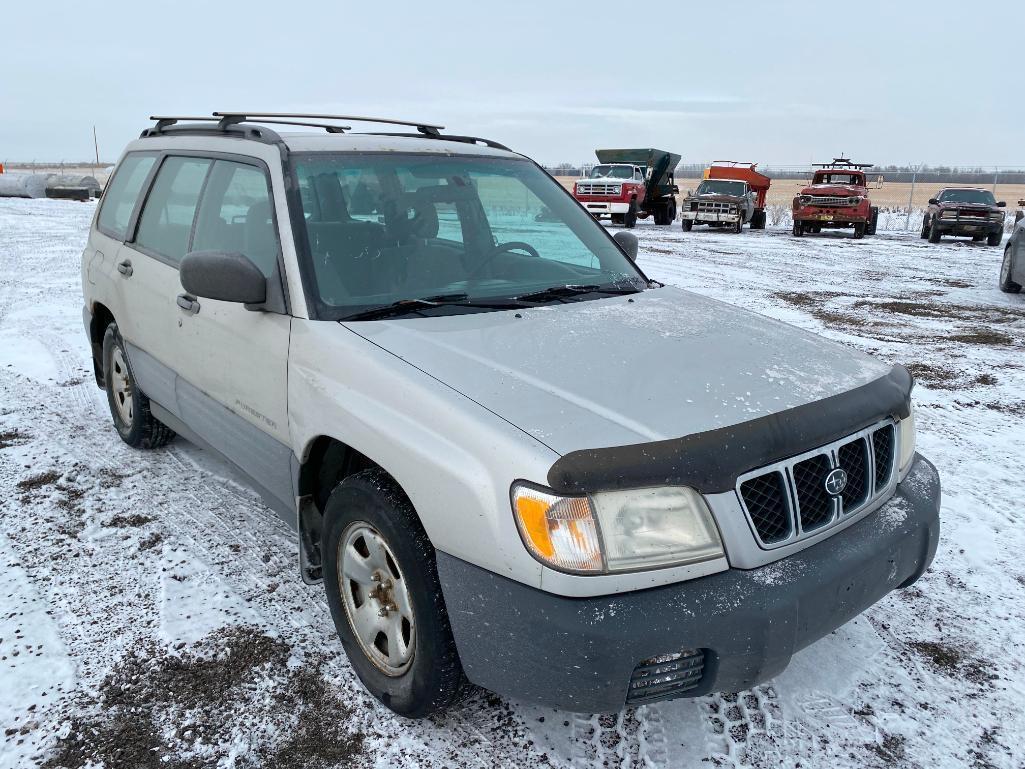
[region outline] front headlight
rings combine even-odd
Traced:
[[[849,197],[848,202],[853,205],[856,205],[861,202],[862,198],[863,197],[857,196],[853,196]]]
[[[990,212],[989,218],[995,220],[1003,220],[1005,216],[1004,212]]]
[[[898,468],[898,480],[903,480],[909,470],[916,451],[916,409],[912,403],[909,416],[899,422],[900,440],[900,452]]]
[[[598,493],[590,497],[562,497],[518,482],[512,488],[512,501],[518,527],[527,548],[537,559],[557,570],[581,573],[618,572],[689,564],[724,555],[722,543],[710,512],[700,494],[687,487],[668,487]]]

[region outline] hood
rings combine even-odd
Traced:
[[[342,324],[349,329],[460,392],[562,454],[579,449],[618,446],[681,437],[750,420],[847,391],[889,374],[889,367],[865,355],[787,324],[682,290],[667,287],[621,297],[546,306],[534,309]]]
[[[948,201],[942,201],[935,204],[941,209],[964,209],[993,212],[1002,210],[997,206],[983,203]]]
[[[864,187],[853,185],[816,184],[805,187],[800,194],[834,196],[865,196],[867,189]]]
[[[702,194],[697,194],[689,196],[687,200],[695,201],[722,202],[737,202],[744,201],[746,196],[742,195],[732,195],[717,193],[706,193]]]

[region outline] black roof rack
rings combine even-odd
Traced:
[[[226,119],[235,119],[239,122],[247,121],[252,122],[261,122],[261,120],[250,121],[249,118],[290,120],[301,119],[331,120],[356,121],[408,126],[415,127],[418,132],[426,135],[437,136],[445,126],[426,123],[421,121],[407,121],[389,118],[311,113],[242,112],[214,111],[214,116]]]
[[[874,167],[875,164],[853,163],[849,158],[839,157],[834,159],[829,163],[821,163],[812,164],[813,167],[822,168],[852,168],[861,169]]]
[[[416,127],[417,133],[366,132],[366,135],[437,139],[472,144],[480,144],[497,149],[511,151],[507,146],[486,138],[461,135],[444,135],[440,133],[444,126],[426,123],[385,118],[305,113],[243,112],[216,111],[210,116],[150,116],[150,120],[157,121],[154,126],[143,131],[140,137],[150,137],[163,134],[169,130],[176,132],[223,133],[227,132],[242,133],[247,137],[263,141],[281,141],[279,137],[267,128],[263,133],[257,128],[245,128],[240,125],[246,123],[285,125],[326,129],[328,133],[344,133],[351,130],[351,126],[310,121],[335,120],[370,122]],[[205,123],[206,125],[188,126],[178,124],[185,123]]]

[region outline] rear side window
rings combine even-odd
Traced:
[[[125,157],[105,190],[98,220],[99,229],[109,235],[121,239],[125,237],[129,221],[141,189],[156,159],[153,155],[132,154]]]
[[[270,277],[275,272],[279,250],[267,177],[263,170],[255,166],[228,161],[216,161],[212,170],[201,202],[191,251],[218,251],[244,254],[259,267],[265,276]]]
[[[188,250],[195,213],[206,176],[212,161],[208,159],[181,157],[168,157],[160,167],[143,208],[135,241],[137,246],[155,253],[177,266]]]

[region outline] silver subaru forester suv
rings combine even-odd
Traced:
[[[668,698],[745,689],[782,671],[793,654],[924,573],[937,548],[940,487],[936,469],[916,452],[910,373],[778,321],[649,280],[635,263],[637,239],[625,230],[613,237],[537,164],[493,141],[450,135],[424,122],[376,133],[353,133],[343,123],[367,118],[266,113],[217,113],[207,118],[164,117],[127,147],[102,198],[82,259],[85,322],[99,385],[106,389],[115,428],[132,447],[157,448],[178,434],[223,456],[249,477],[269,505],[296,531],[299,575],[323,584],[341,642],[367,689],[396,713],[417,718],[451,705],[474,683],[514,698],[586,713]]]

